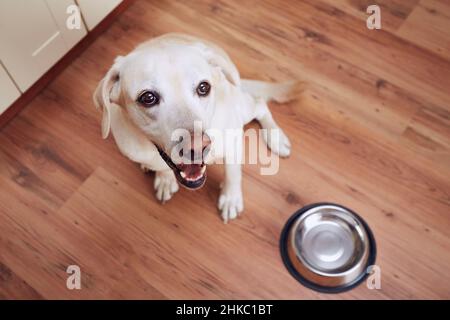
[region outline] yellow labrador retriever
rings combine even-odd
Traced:
[[[296,82],[277,84],[241,79],[238,70],[225,52],[216,45],[194,37],[182,34],[166,34],[141,44],[126,56],[117,57],[113,65],[99,84],[94,94],[94,100],[97,107],[102,109],[102,136],[106,139],[111,130],[119,150],[131,160],[140,164],[143,169],[156,171],[154,183],[157,198],[163,202],[169,200],[178,189],[178,182],[187,188],[194,189],[201,187],[206,180],[206,165],[222,158],[225,168],[225,177],[218,203],[224,223],[237,217],[243,211],[243,200],[241,184],[241,164],[228,155],[240,154],[242,147],[242,138],[232,143],[214,143],[207,130],[238,130],[242,135],[244,125],[254,119],[258,120],[265,132],[275,130],[279,132],[276,139],[271,139],[269,134],[262,134],[270,150],[283,157],[290,155],[290,142],[273,119],[266,101],[286,102],[296,94],[299,88]]]

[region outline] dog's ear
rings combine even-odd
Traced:
[[[100,82],[97,87],[94,93],[93,97],[96,108],[100,108],[103,112],[102,121],[102,136],[104,140],[108,137],[110,130],[111,117],[110,113],[111,103],[118,103],[119,98],[120,94],[120,67],[124,58],[120,56],[115,59],[115,62],[106,75]]]
[[[240,77],[239,72],[234,64],[224,50],[217,46],[211,43],[204,42],[200,42],[195,44],[197,48],[201,50],[202,54],[211,66],[215,67],[219,67],[227,80],[231,83],[237,86],[240,86]]]

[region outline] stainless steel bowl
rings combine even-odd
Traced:
[[[372,233],[367,225],[357,214],[346,208],[339,205],[328,203],[321,203],[305,207],[296,212],[289,220],[283,230],[280,241],[280,249],[283,260],[287,268],[296,279],[309,288],[322,292],[335,293],[349,290],[363,281],[367,275],[367,268],[375,263],[376,245]]]

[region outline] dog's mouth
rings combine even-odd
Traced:
[[[204,184],[206,180],[206,163],[198,164],[183,164],[176,165],[172,160],[158,145],[157,147],[158,151],[162,158],[172,170],[173,170],[178,181],[185,187],[193,190],[201,188]]]

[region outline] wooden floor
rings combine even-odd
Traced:
[[[364,298],[375,299],[450,298],[450,2],[446,0],[381,1],[383,30],[367,30],[365,8],[372,2],[363,0],[245,1],[154,1],[136,2],[17,117],[0,131],[0,298],[170,298],[208,298],[338,299]],[[243,77],[277,81],[301,78],[311,83],[302,99],[287,105],[271,105],[274,116],[290,137],[293,144],[292,157],[282,161],[279,175],[259,176],[259,165],[244,165],[244,216],[228,225],[223,225],[216,208],[222,167],[211,167],[206,187],[195,193],[182,189],[169,203],[162,205],[156,201],[152,186],[153,176],[143,174],[137,166],[120,155],[112,139],[103,142],[100,131],[100,117],[91,100],[92,92],[117,55],[124,54],[145,39],[171,31],[187,32],[215,41],[227,50],[238,66]],[[370,290],[364,285],[341,295],[323,295],[305,288],[292,279],[282,264],[278,249],[279,234],[287,218],[304,204],[330,200],[352,208],[365,218],[374,231],[378,246],[378,263],[382,273],[382,290]],[[70,291],[66,287],[68,265],[79,265],[82,273],[82,289]]]

